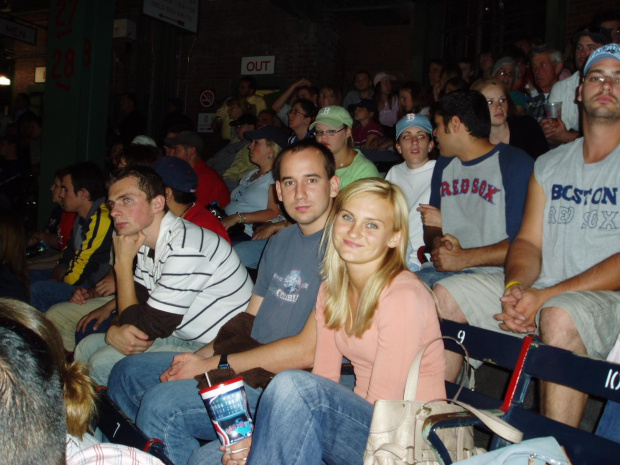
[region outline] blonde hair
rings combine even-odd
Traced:
[[[266,139],[266,145],[271,148],[272,148],[273,153],[273,157],[271,158],[275,159],[283,150],[283,148],[274,141],[270,139]]]
[[[409,211],[406,199],[399,187],[379,178],[367,178],[353,182],[343,189],[336,198],[325,227],[322,242],[325,246],[325,253],[322,263],[321,275],[327,285],[327,297],[325,313],[327,327],[336,330],[343,328],[348,322],[347,334],[359,337],[372,325],[381,293],[400,272],[407,270],[406,257],[408,238],[408,215]],[[333,230],[336,217],[349,201],[360,195],[386,200],[393,208],[393,233],[400,232],[400,242],[396,247],[388,249],[383,262],[365,284],[354,319],[347,293],[351,287],[345,261],[340,257],[333,244]]]
[[[44,314],[27,304],[11,299],[0,299],[0,316],[7,318],[31,330],[47,344],[51,357],[57,365],[61,380],[66,411],[67,430],[70,434],[80,438],[86,433],[90,423],[96,413],[94,400],[95,394],[94,387],[90,379],[85,365],[78,362],[67,363],[62,338],[60,334],[52,322],[46,318]]]

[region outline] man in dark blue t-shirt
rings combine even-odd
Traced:
[[[523,151],[502,143],[494,145],[489,142],[490,118],[487,102],[482,94],[472,91],[459,91],[449,94],[436,103],[433,109],[436,128],[434,132],[441,155],[435,166],[431,183],[430,205],[441,210],[441,226],[425,226],[425,243],[431,250],[432,266],[423,267],[417,274],[431,287],[440,280],[460,272],[483,272],[503,265],[510,242],[518,232],[521,222],[529,178],[533,168],[533,160]]]

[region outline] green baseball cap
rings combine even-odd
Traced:
[[[350,127],[352,127],[353,123],[352,117],[346,109],[340,106],[328,106],[321,109],[318,113],[314,122],[311,124],[309,129],[313,129],[317,124],[322,123],[334,128],[337,128],[343,125]]]

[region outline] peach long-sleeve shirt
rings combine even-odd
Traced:
[[[339,382],[342,356],[350,360],[353,365],[356,378],[355,393],[374,404],[377,399],[396,400],[403,399],[409,369],[419,350],[427,343],[441,336],[439,322],[433,298],[419,279],[410,271],[402,271],[381,294],[372,326],[359,338],[347,335],[344,329],[332,330],[325,326],[326,283],[322,283],[316,302],[317,342],[313,373]],[[416,399],[427,401],[446,397],[444,380],[445,362],[443,344],[439,341],[430,346],[423,357]]]

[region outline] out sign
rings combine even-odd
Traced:
[[[242,57],[241,66],[241,75],[273,74],[274,74],[275,70],[275,56],[257,56],[253,57]]]

